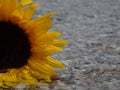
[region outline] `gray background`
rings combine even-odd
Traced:
[[[55,70],[58,72],[60,79],[56,80],[49,84],[39,84],[35,86],[31,86],[30,88],[34,88],[34,90],[87,90],[120,90],[120,0],[35,0],[35,2],[40,3],[41,7],[36,9],[35,13],[35,17],[36,17],[40,14],[41,15],[47,13],[51,11],[58,11],[58,14],[52,17],[55,22],[54,23],[52,29],[60,31],[64,35],[60,38],[70,41],[68,45],[64,47],[64,52],[57,53],[57,54],[52,57],[54,57],[61,60],[67,67],[65,69],[61,70]],[[20,85],[16,88],[22,87],[25,85]]]

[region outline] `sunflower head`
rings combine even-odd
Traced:
[[[61,62],[50,57],[50,55],[58,51],[62,50],[61,46],[63,46],[67,43],[65,40],[61,40],[55,39],[61,35],[60,32],[54,31],[51,32],[47,30],[49,30],[53,21],[50,17],[56,12],[52,12],[39,17],[33,20],[31,19],[33,16],[35,7],[40,6],[37,4],[32,3],[32,0],[19,0],[21,1],[15,0],[0,0],[0,49],[0,87],[8,87],[13,86],[20,83],[33,84],[37,83],[38,81],[39,80],[47,82],[51,82],[51,78],[56,76],[57,75],[53,68],[64,68],[64,66]]]

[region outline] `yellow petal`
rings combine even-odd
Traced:
[[[29,70],[32,76],[40,80],[40,79],[46,81],[47,82],[51,82],[51,76],[47,74],[41,74],[41,73],[36,71],[29,67],[31,69]]]
[[[53,43],[53,45],[60,47],[66,45],[68,42],[65,40],[54,40]]]
[[[51,45],[47,45],[42,48],[40,47],[33,47],[31,50],[32,53],[36,55],[45,56],[47,56],[52,54],[58,51],[62,51],[62,48]]]
[[[45,34],[51,27],[51,23],[53,22],[49,21],[45,23],[44,21],[44,24],[33,24],[31,27],[27,28],[28,32],[32,34],[34,33],[32,32],[38,32],[34,34],[36,34],[36,36],[41,36]]]
[[[9,8],[10,0],[2,0],[0,1],[1,5],[0,12],[1,15],[0,15],[2,18],[3,19],[6,21],[8,21],[9,17],[9,13],[10,7]]]
[[[20,4],[24,6],[25,5],[32,3],[33,0],[21,0],[20,3]]]
[[[39,4],[33,4],[31,5],[24,10],[24,14],[23,19],[28,19],[32,18],[32,17],[34,13],[34,8],[39,6]]]
[[[26,26],[25,29],[28,31],[26,32],[34,33],[29,31],[36,30],[37,29],[38,31],[38,27],[40,31],[44,30],[42,31],[48,31],[50,29],[51,25],[51,23],[54,21],[50,19],[51,16],[57,12],[52,12],[47,14],[46,14],[42,16],[41,16],[38,18],[29,22]]]
[[[47,31],[50,29],[50,28],[53,21],[54,20],[50,20],[50,18],[46,18],[48,19],[41,19],[40,21],[38,20],[34,20],[28,23],[25,28],[26,30],[27,28],[28,32],[33,31],[32,33],[36,31],[33,30],[39,30],[36,32]]]
[[[55,75],[56,77],[56,74],[54,70],[53,71],[52,67],[47,64],[44,63],[37,59],[33,58],[32,59],[28,61],[28,66],[32,68],[38,72],[42,74],[47,74],[53,76]]]
[[[42,34],[38,32],[37,34],[36,32],[36,37],[38,37],[40,41],[49,42],[53,41],[53,40],[61,35],[61,33],[56,31],[57,32],[53,31],[55,32],[47,32],[46,34],[40,35]],[[42,37],[39,37],[40,36]]]
[[[42,31],[43,30],[37,29],[40,30],[40,32],[39,30],[38,32],[36,28],[35,30],[33,30],[33,33],[30,34],[34,35],[36,38],[37,36],[36,41],[43,42],[47,44],[51,44],[49,43],[53,42],[53,40],[61,35],[61,33],[56,31],[52,32],[46,32],[45,34],[46,29],[44,32],[44,30]],[[45,27],[40,28],[42,29],[45,29]],[[39,33],[35,33],[34,32],[36,29],[36,32],[37,32]],[[32,39],[33,38],[29,39],[32,40]],[[42,33],[43,31],[44,33]],[[31,32],[32,32],[32,31],[31,31]]]
[[[9,19],[10,14],[18,7],[18,2],[17,1],[19,0],[11,0],[13,1],[9,0],[0,0],[0,15],[2,19],[8,21]]]
[[[47,56],[45,60],[43,60],[43,61],[48,64],[56,68],[64,68],[65,66],[59,61],[52,58],[48,56],[48,58]]]
[[[13,23],[18,23],[23,17],[23,9],[24,7],[23,6],[19,6],[18,9],[14,10],[12,13],[10,18]]]
[[[18,0],[11,0],[13,1],[10,0],[9,5],[10,13],[9,11],[10,15],[16,8],[17,10],[18,4]]]
[[[51,16],[57,13],[55,12],[51,12],[49,13],[44,15],[37,18],[38,19],[33,20],[33,23],[40,22],[42,21],[43,22],[47,20],[50,20]]]
[[[51,38],[49,37],[53,38],[56,38],[60,36],[61,34],[61,33],[57,31],[53,31],[51,32],[47,32],[47,37]]]

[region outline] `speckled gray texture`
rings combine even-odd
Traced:
[[[53,18],[55,22],[52,29],[58,30],[62,32],[63,36],[61,37],[70,41],[68,45],[64,47],[64,52],[57,53],[57,54],[52,57],[54,57],[59,59],[67,66],[65,69],[61,70],[56,70],[58,73],[60,78],[61,79],[49,84],[42,84],[34,86],[31,86],[31,88],[35,88],[33,90],[120,90],[120,0],[35,0],[35,2],[37,2],[41,4],[41,8],[37,8],[35,17],[36,17],[40,14],[44,14],[51,11],[58,11],[58,14],[52,17]],[[32,90],[32,89],[29,88],[25,90]]]
[[[68,46],[64,47],[65,51],[62,53],[58,53],[55,57],[60,59],[65,64],[66,64],[67,68],[63,70],[58,72],[63,79],[64,80],[62,80],[56,83],[52,83],[56,85],[54,85],[51,90],[120,90],[120,0],[43,0],[39,0],[39,3],[41,3],[41,10],[43,13],[55,10],[56,10],[60,12],[55,16],[53,18],[55,21],[54,25],[53,23],[53,28],[58,30],[62,32],[63,34],[63,38],[67,39],[69,42]]]

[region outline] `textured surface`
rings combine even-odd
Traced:
[[[32,88],[30,89],[34,88],[34,90],[87,90],[120,90],[120,0],[34,0],[42,5],[41,6],[40,8],[37,8],[35,17],[40,14],[44,14],[51,11],[57,10],[58,14],[52,17],[56,21],[53,25],[53,29],[61,31],[63,34],[62,38],[66,39],[70,42],[69,43],[68,45],[64,47],[65,51],[61,53],[62,52],[58,53],[53,57],[60,59],[67,67],[65,69],[61,70],[56,70],[59,74],[60,78],[52,83],[48,84],[41,84],[29,87],[26,87],[26,90]],[[21,84],[20,85],[14,88],[16,90],[20,88],[20,90],[24,90],[21,88],[25,88],[25,86]]]

